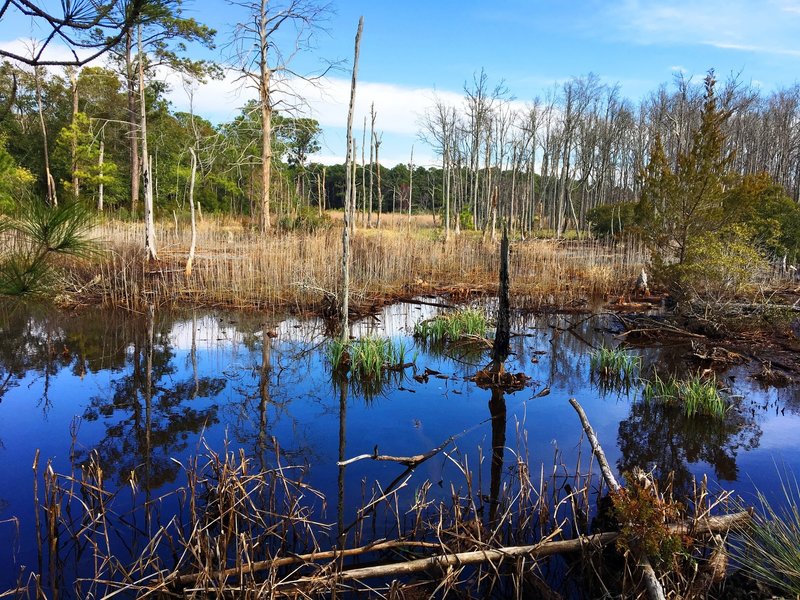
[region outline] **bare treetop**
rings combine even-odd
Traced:
[[[81,66],[93,60],[118,43],[138,17],[147,0],[61,0],[58,12],[40,7],[45,2],[28,0],[0,0],[0,20],[15,12],[30,18],[33,25],[42,32],[42,37],[34,43],[35,50],[29,55],[23,55],[0,48],[0,56],[32,66]],[[64,45],[70,54],[71,58],[54,58],[47,55],[53,45]],[[80,56],[78,50],[86,50],[87,54]]]

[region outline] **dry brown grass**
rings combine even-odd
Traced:
[[[317,311],[338,294],[341,265],[341,236],[339,226],[312,233],[296,232],[261,235],[234,221],[207,220],[199,226],[196,262],[190,278],[182,274],[189,242],[188,226],[163,222],[156,227],[160,261],[148,264],[143,259],[141,225],[112,221],[98,227],[95,234],[107,251],[94,264],[74,266],[68,288],[70,300],[75,303],[100,303],[135,310],[149,302],[249,308],[285,308]],[[357,307],[365,308],[403,297],[425,294],[451,294],[457,298],[495,291],[498,268],[498,245],[470,231],[446,243],[422,216],[409,227],[404,217],[397,216],[393,227],[387,218],[380,230],[358,228],[352,241],[351,302]],[[631,287],[645,256],[641,248],[631,244],[614,246],[598,241],[570,242],[530,239],[512,244],[512,295],[518,305],[565,307],[583,305],[606,295],[622,293]]]
[[[21,600],[57,598],[305,598],[358,597],[409,598],[414,587],[426,591],[421,597],[446,597],[459,590],[467,597],[529,597],[560,598],[577,590],[604,597],[643,597],[631,562],[624,571],[599,550],[626,535],[613,531],[587,533],[596,487],[592,460],[569,469],[556,452],[552,466],[530,464],[524,424],[517,424],[517,451],[495,449],[479,461],[491,461],[489,488],[467,456],[447,442],[432,453],[446,458],[454,473],[442,491],[430,480],[412,480],[414,467],[409,467],[390,484],[363,481],[361,503],[345,511],[343,465],[335,504],[337,520],[333,522],[334,503],[306,483],[307,468],[286,463],[278,446],[254,459],[226,445],[218,452],[205,445],[202,453],[181,463],[178,489],[154,494],[138,487],[146,483],[147,463],[135,468],[129,486],[110,488],[96,454],[66,473],[56,473],[49,461],[41,470],[37,456],[34,462],[34,493],[38,556],[37,567],[21,568],[15,588],[0,592],[0,596]],[[670,597],[702,598],[725,569],[721,554],[726,546],[716,534],[749,517],[747,511],[716,518],[709,516],[727,500],[727,494],[709,496],[705,480],[695,488],[687,505],[695,508],[668,525],[656,521],[657,530],[679,533],[687,545],[658,575]],[[637,476],[648,497],[658,493],[646,473]]]

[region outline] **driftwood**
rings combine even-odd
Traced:
[[[508,547],[438,555],[416,560],[342,570],[323,576],[310,576],[286,583],[294,586],[323,583],[326,579],[339,581],[399,575],[423,571],[432,567],[458,566],[486,562],[499,562],[507,558],[523,557],[537,559],[559,554],[565,554],[601,548],[617,540],[620,532],[604,532],[567,540],[545,541],[532,545]],[[381,542],[356,548],[325,551],[255,562],[213,573],[196,573],[179,576],[173,583],[183,587],[193,584],[205,576],[217,580],[289,565],[329,560],[332,564],[342,558],[398,548],[442,548],[441,543],[433,542],[395,540]],[[750,512],[743,511],[723,516],[714,516],[667,526],[670,532],[679,534],[714,535],[726,532],[750,519]]]
[[[337,466],[345,466],[361,460],[369,459],[379,461],[386,461],[398,463],[410,468],[415,467],[439,453],[453,441],[456,437],[452,436],[435,448],[423,454],[408,457],[384,455],[379,455],[377,446],[376,445],[373,454],[364,454],[356,456],[346,460],[337,462]]]
[[[252,573],[293,564],[304,563],[326,560],[336,561],[342,558],[368,553],[400,548],[428,548],[441,549],[441,543],[414,541],[395,540],[376,543],[356,548],[315,552],[301,555],[282,557],[269,560],[254,562],[237,567],[211,573],[208,578],[216,580]],[[176,582],[178,586],[183,587],[193,584],[207,574],[203,573],[193,573],[178,577]]]
[[[698,339],[707,339],[707,336],[689,331],[686,329],[670,323],[662,321],[657,321],[648,317],[639,317],[635,319],[626,319],[620,315],[615,313],[610,313],[619,320],[626,329],[624,332],[619,333],[616,337],[624,338],[632,334],[671,334],[677,336]]]
[[[594,431],[590,424],[586,415],[581,406],[575,398],[570,398],[569,402],[577,412],[583,427],[599,465],[604,479],[609,488],[615,492],[619,491],[621,487],[614,476]],[[642,553],[636,557],[649,597],[653,600],[666,600],[663,589],[646,554]]]

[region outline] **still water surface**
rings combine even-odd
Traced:
[[[506,448],[498,455],[510,465],[517,451],[526,451],[531,467],[551,469],[555,461],[573,469],[580,455],[581,426],[567,399],[575,396],[583,405],[612,465],[621,473],[636,466],[659,473],[674,472],[677,487],[689,487],[692,476],[708,475],[713,487],[733,489],[746,497],[757,487],[778,497],[777,469],[798,464],[800,457],[800,396],[796,387],[765,388],[750,378],[742,366],[721,375],[740,400],[724,422],[687,418],[677,409],[640,402],[638,389],[603,391],[592,380],[589,363],[592,347],[615,343],[612,317],[564,315],[516,317],[508,370],[526,373],[531,379],[527,388],[492,403],[492,394],[465,379],[489,360],[482,352],[437,353],[415,345],[411,335],[415,323],[440,310],[428,305],[400,304],[353,325],[353,335],[380,335],[402,340],[416,365],[374,389],[335,384],[326,356],[327,341],[322,321],[236,313],[159,313],[140,315],[93,311],[71,314],[17,307],[2,314],[0,326],[0,591],[11,587],[21,566],[36,568],[32,464],[38,449],[42,466],[49,460],[56,472],[66,472],[96,451],[110,487],[127,486],[134,471],[140,494],[160,494],[184,483],[181,463],[206,450],[243,449],[257,464],[274,465],[276,453],[287,463],[306,467],[305,481],[327,496],[331,508],[339,491],[337,460],[375,451],[400,457],[424,453],[455,434],[458,456],[466,455],[477,476],[489,478],[493,440]],[[362,500],[362,487],[376,480],[384,486],[404,470],[399,465],[366,460],[347,466],[343,479],[345,508],[351,515]],[[686,346],[656,344],[636,350],[642,355],[644,372],[686,372]],[[406,501],[426,478],[445,495],[449,481],[459,474],[444,454],[422,465],[400,497]],[[423,381],[412,378],[426,369],[438,372]],[[328,508],[328,522],[336,520],[335,509]]]

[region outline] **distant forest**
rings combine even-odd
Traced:
[[[420,122],[419,139],[435,150],[442,163],[434,168],[401,164],[388,168],[380,164],[380,121],[355,134],[356,207],[375,220],[380,212],[432,212],[438,220],[449,214],[453,229],[490,227],[500,215],[508,217],[513,228],[525,233],[545,229],[557,237],[569,230],[585,232],[605,218],[605,230],[622,227],[627,207],[639,198],[654,139],[660,137],[666,162],[677,168],[678,157],[690,147],[692,134],[700,125],[704,94],[703,83],[678,76],[636,103],[622,97],[618,87],[605,84],[593,75],[571,79],[526,104],[512,100],[512,92],[480,71],[464,87],[463,102],[453,106],[435,98]],[[30,196],[80,197],[121,218],[141,213],[137,143],[140,103],[136,77],[126,77],[126,62],[110,60],[111,67],[46,69],[0,64],[0,211],[11,212]],[[198,167],[195,198],[204,214],[221,213],[246,217],[258,214],[262,164],[261,115],[257,101],[247,104],[233,121],[214,125],[198,115],[174,111],[165,98],[165,85],[145,68],[147,132],[156,215],[186,212],[190,174],[190,147],[197,149]],[[796,203],[800,200],[800,84],[767,93],[733,78],[716,86],[728,171],[741,175],[765,174]],[[344,206],[345,165],[318,165],[308,158],[320,148],[318,122],[275,111],[272,115],[272,204],[278,225],[284,215]]]

